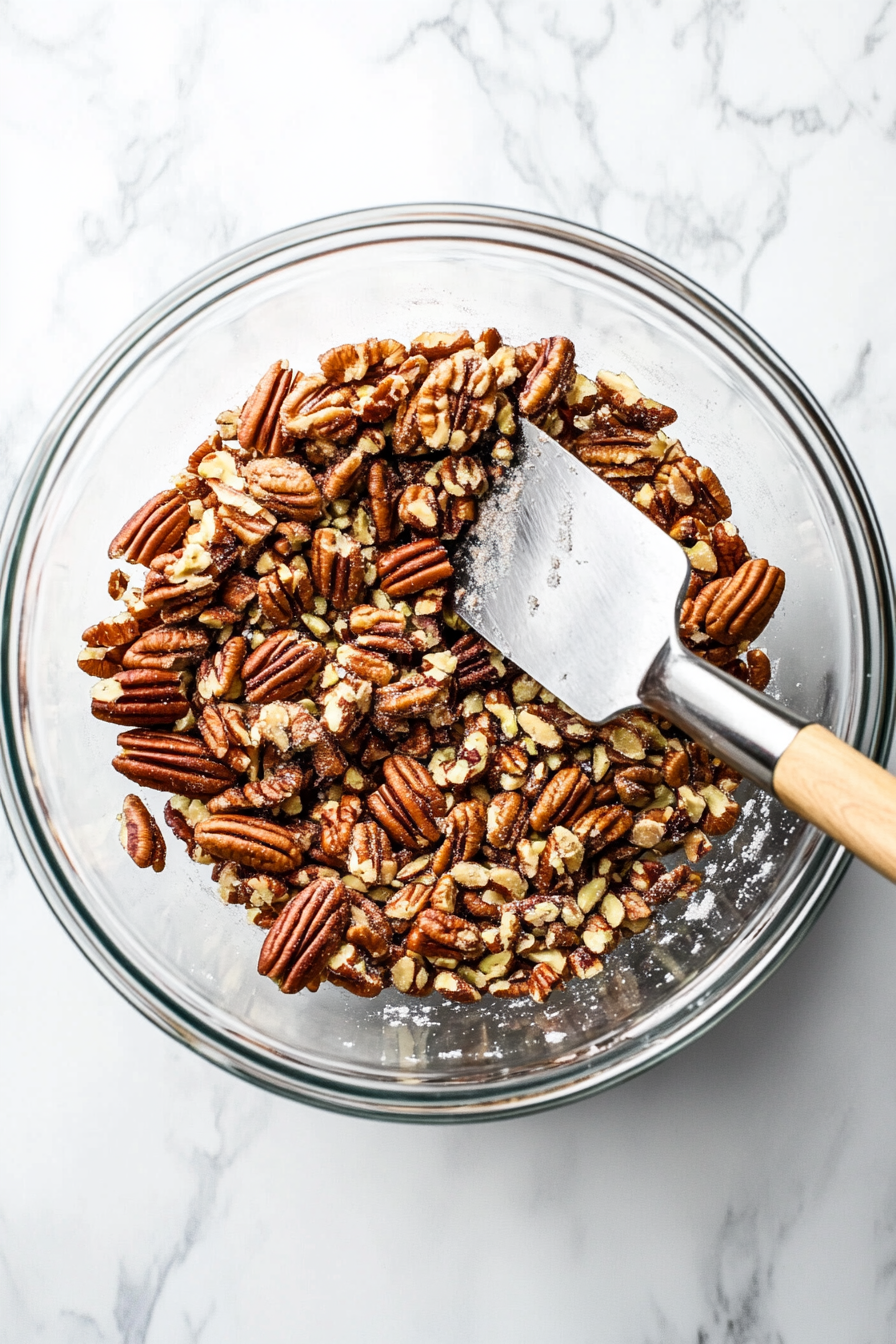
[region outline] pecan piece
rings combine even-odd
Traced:
[[[319,363],[324,375],[329,382],[339,384],[362,381],[373,366],[380,366],[384,371],[396,368],[407,359],[407,349],[399,342],[391,338],[381,339],[371,338],[361,343],[341,345],[330,349],[319,356]]]
[[[472,859],[479,850],[486,832],[486,808],[480,800],[472,798],[457,803],[448,814],[444,824],[444,840],[433,860],[433,871],[441,875],[454,865]]]
[[[312,882],[294,896],[281,913],[269,931],[262,946],[258,963],[259,973],[277,981],[283,993],[297,993],[320,975],[328,959],[340,943],[350,917],[348,897],[341,881],[324,877]]]
[[[331,503],[338,499],[346,497],[361,485],[363,475],[369,464],[369,457],[359,449],[355,449],[341,460],[330,466],[325,475],[322,487],[323,497]]]
[[[197,672],[196,687],[199,698],[205,701],[230,695],[235,686],[245,659],[248,646],[246,640],[241,636],[235,636],[225,642],[212,658],[204,661]]]
[[[340,799],[328,801],[321,806],[319,818],[321,823],[320,849],[326,860],[343,866],[350,847],[353,830],[361,815],[362,805],[360,798],[353,794],[344,793]]]
[[[275,458],[280,456],[284,450],[283,428],[280,419],[280,409],[289,390],[291,379],[290,369],[287,361],[276,361],[265,373],[243,406],[240,414],[237,436],[239,444],[242,449]]]
[[[493,656],[493,651],[490,645],[478,635],[471,632],[461,636],[452,647],[451,651],[457,660],[455,675],[458,686],[465,691],[483,688],[500,680],[499,674],[491,660]]]
[[[672,408],[644,397],[631,378],[624,373],[614,374],[607,370],[600,370],[597,375],[598,394],[601,403],[610,407],[618,420],[627,425],[653,432],[675,421],[678,415]]]
[[[397,871],[397,864],[393,856],[391,843],[385,831],[375,822],[356,823],[352,829],[347,858],[348,871],[356,876],[368,886],[388,885],[394,879]]]
[[[367,799],[370,812],[396,842],[411,849],[422,849],[440,839],[442,834],[435,821],[446,815],[445,799],[426,767],[412,758],[401,755],[394,755],[383,762],[384,783]]]
[[[180,671],[196,664],[206,655],[209,642],[208,637],[204,632],[185,628],[156,627],[140,637],[125,652],[122,661],[124,668],[154,668],[162,670]]]
[[[385,463],[378,460],[372,463],[368,475],[368,489],[370,501],[370,509],[378,542],[382,545],[394,539],[399,531],[396,509],[396,504],[398,493],[398,483],[394,471]]]
[[[383,552],[376,563],[383,590],[392,598],[399,598],[419,592],[453,575],[453,567],[444,548],[434,539],[423,539]]]
[[[300,522],[311,523],[322,514],[324,506],[322,494],[305,466],[294,459],[276,458],[250,461],[244,468],[244,474],[250,494],[277,516]]]
[[[543,418],[560,400],[571,386],[574,376],[575,347],[569,339],[564,337],[549,337],[542,342],[538,357],[528,374],[519,397],[519,409],[522,414],[532,419]]]
[[[462,350],[473,347],[474,341],[469,331],[465,329],[452,332],[423,332],[412,341],[410,348],[410,355],[421,355],[430,361],[446,358]]]
[[[138,868],[152,867],[153,871],[160,872],[165,868],[166,845],[158,825],[140,798],[130,793],[124,799],[121,816],[120,843]]]
[[[369,968],[359,948],[350,941],[346,941],[328,958],[326,974],[328,981],[359,997],[373,997],[379,994],[385,986],[385,982],[380,972],[375,968]]]
[[[288,700],[297,696],[323,666],[326,659],[326,650],[314,641],[302,638],[295,632],[287,630],[276,633],[259,645],[246,659],[242,669],[245,697],[250,703],[265,703],[277,700]]]
[[[148,565],[158,555],[172,550],[183,536],[192,520],[186,500],[176,489],[167,489],[152,497],[126,522],[110,544],[108,554],[113,560],[124,556],[130,563]]]
[[[612,805],[596,808],[586,813],[573,823],[572,830],[575,835],[583,844],[588,854],[596,853],[617,841],[631,829],[634,821],[631,811],[624,806]]]
[[[434,536],[439,527],[440,517],[436,495],[432,487],[424,483],[412,483],[405,488],[398,501],[398,517],[403,524],[416,532]]]
[[[136,668],[115,673],[112,677],[96,684],[92,690],[91,711],[94,717],[113,724],[148,727],[173,724],[186,715],[190,707],[183,690],[183,679],[180,673],[150,668]]]
[[[384,960],[388,955],[392,940],[392,930],[388,920],[378,906],[368,898],[353,891],[350,896],[351,908],[351,921],[345,935],[346,941],[366,950],[375,961]]]
[[[490,801],[487,811],[486,833],[488,844],[497,850],[513,849],[525,833],[528,820],[526,803],[521,793],[504,791],[497,794]]]
[[[705,616],[705,628],[711,638],[724,645],[732,645],[744,640],[751,641],[759,635],[773,615],[784,591],[785,579],[784,572],[762,559],[752,559],[742,565],[733,576],[725,580],[715,594]]]
[[[430,713],[436,706],[447,701],[450,693],[450,678],[441,679],[421,672],[407,674],[400,681],[377,689],[375,697],[377,710],[384,715],[406,717]]]
[[[178,734],[135,730],[119,734],[117,740],[122,754],[113,759],[112,766],[132,783],[190,797],[210,797],[235,784],[237,775],[222,761],[218,761],[203,741]]]
[[[437,964],[446,959],[456,965],[458,960],[479,958],[486,950],[476,923],[440,910],[424,909],[417,916],[407,939],[407,946],[409,950]]]
[[[306,774],[301,768],[291,765],[282,765],[259,780],[245,783],[242,790],[244,797],[250,806],[258,808],[274,807],[300,793],[305,782]]]
[[[329,528],[319,528],[313,535],[310,558],[310,565],[316,591],[325,598],[338,610],[345,610],[355,605],[364,587],[364,562],[358,544],[337,530]]]
[[[336,651],[336,662],[354,675],[379,687],[387,685],[394,677],[396,669],[389,659],[374,650],[343,643]]]
[[[232,861],[263,872],[275,874],[290,872],[301,863],[302,851],[294,833],[286,827],[259,817],[242,817],[227,813],[216,815],[199,822],[194,829],[195,838],[205,852],[219,859]]]
[[[468,980],[451,969],[443,969],[435,977],[433,986],[435,990],[451,1001],[466,1004],[479,1001],[481,997],[479,990]]]
[[[323,375],[308,375],[298,372],[293,387],[283,402],[280,413],[283,426],[287,433],[299,439],[317,438],[337,443],[347,441],[355,432],[357,421],[351,406],[351,390],[347,387],[333,387]]]
[[[591,807],[595,794],[594,785],[577,765],[559,770],[547,784],[531,809],[530,824],[534,831],[545,831],[556,825],[569,826]]]
[[[441,360],[432,367],[415,398],[416,423],[425,444],[431,448],[447,448],[453,453],[463,453],[468,446],[475,444],[494,419],[496,403],[495,371],[486,358],[471,349],[463,349]]]
[[[552,991],[562,984],[562,976],[547,963],[543,962],[536,965],[529,976],[528,985],[528,992],[531,998],[537,1003],[544,1003]]]

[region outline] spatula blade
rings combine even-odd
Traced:
[[[676,633],[678,604],[688,580],[688,561],[681,548],[629,502],[541,430],[524,423],[521,451],[507,478],[484,501],[478,522],[466,535],[455,556],[457,612],[475,630],[583,718],[599,723],[638,703],[640,684],[667,640]]]

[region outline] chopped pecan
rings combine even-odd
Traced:
[[[110,678],[97,683],[92,690],[91,711],[94,717],[113,724],[148,727],[173,724],[186,715],[189,709],[189,703],[184,693],[182,673],[151,668],[136,668],[117,672]]]
[[[644,397],[631,378],[624,373],[614,374],[607,370],[600,370],[597,375],[597,386],[601,403],[610,406],[615,416],[624,423],[644,430],[654,431],[677,420],[677,413],[669,407]]]
[[[529,371],[519,398],[519,407],[522,414],[533,419],[542,419],[563,397],[571,385],[575,375],[574,361],[576,352],[573,343],[566,337],[550,337],[543,341],[536,361]]]
[[[275,458],[249,461],[243,470],[250,494],[275,515],[299,522],[312,523],[322,514],[324,506],[322,494],[305,466],[294,459]]]
[[[320,849],[326,860],[344,866],[346,861],[351,842],[353,830],[361,815],[362,805],[360,798],[353,794],[344,793],[340,800],[331,800],[323,804],[319,810],[319,818],[321,826]]]
[[[423,332],[412,341],[410,348],[411,355],[421,355],[430,361],[446,358],[474,345],[473,339],[468,330],[464,329],[452,332],[437,332],[429,331]]]
[[[552,991],[563,983],[561,974],[556,971],[550,964],[543,962],[536,965],[530,973],[527,987],[530,997],[538,1004],[544,1003]]]
[[[127,854],[139,868],[151,867],[156,872],[161,872],[165,867],[166,845],[158,825],[140,798],[133,794],[128,794],[124,799],[121,816],[120,841]]]
[[[492,757],[488,777],[490,786],[497,791],[512,792],[523,788],[529,768],[530,759],[524,748],[516,743],[497,747]]]
[[[113,759],[112,766],[134,784],[192,797],[209,797],[236,783],[236,775],[225,763],[216,759],[204,742],[184,735],[135,730],[119,734],[117,740],[122,754]]]
[[[382,588],[391,598],[400,598],[420,592],[451,576],[453,568],[446,551],[435,539],[423,539],[383,552],[376,563]]]
[[[313,535],[310,559],[310,565],[316,591],[325,598],[338,610],[345,610],[356,604],[364,587],[364,563],[359,545],[337,530],[329,528],[319,528]]]
[[[441,833],[436,821],[446,815],[445,799],[428,770],[418,761],[404,755],[394,755],[383,762],[384,783],[367,799],[370,812],[396,842],[410,849],[422,849],[440,839]]]
[[[377,689],[375,698],[378,711],[384,715],[408,717],[430,713],[435,707],[448,699],[450,688],[450,680],[421,672],[414,672],[403,676],[401,680]]]
[[[246,659],[242,669],[245,697],[250,703],[264,703],[277,700],[286,700],[296,697],[322,667],[326,659],[326,650],[314,641],[302,638],[296,632],[287,630],[276,633],[259,645]]]
[[[263,779],[247,782],[243,787],[243,793],[249,805],[258,808],[274,807],[299,794],[305,782],[306,774],[301,768],[293,765],[281,765],[274,771],[266,774]]]
[[[350,910],[347,894],[340,881],[324,877],[312,882],[292,898],[269,931],[262,946],[258,964],[259,973],[277,981],[283,993],[295,993],[306,987],[323,969],[327,960],[338,946],[348,925]]]
[[[246,451],[253,451],[274,458],[281,456],[284,450],[283,428],[280,419],[280,409],[289,390],[291,379],[291,372],[287,361],[276,361],[265,373],[241,409],[237,436],[240,447]]]
[[[197,673],[197,691],[200,698],[204,701],[230,696],[233,691],[245,660],[248,646],[246,640],[241,636],[233,636],[211,658],[202,663]]]
[[[467,1004],[479,1001],[481,997],[481,993],[469,980],[452,969],[442,969],[436,975],[434,981],[434,989],[450,1001]]]
[[[124,557],[131,563],[147,565],[159,554],[171,551],[182,538],[192,520],[187,502],[177,489],[167,489],[152,497],[128,520],[110,543],[108,554],[113,559]]]
[[[628,807],[636,808],[645,806],[654,796],[654,790],[663,780],[663,772],[657,768],[646,766],[632,766],[616,771],[613,781],[620,801]]]
[[[440,516],[436,495],[432,487],[424,483],[417,483],[406,486],[398,501],[398,517],[401,522],[416,532],[426,535],[433,535],[439,530]]]

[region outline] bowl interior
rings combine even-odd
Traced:
[[[772,695],[870,750],[879,727],[882,649],[876,630],[866,522],[821,431],[787,384],[702,301],[634,254],[589,237],[532,230],[505,222],[392,225],[280,236],[212,274],[140,324],[109,358],[48,445],[47,469],[19,523],[21,547],[11,589],[8,633],[20,671],[18,719],[9,727],[46,879],[90,953],[119,985],[142,983],[143,1006],[200,1041],[214,1039],[233,1067],[299,1093],[363,1095],[368,1106],[475,1107],[526,1094],[620,1077],[673,1039],[705,1024],[807,919],[831,871],[832,847],[766,797],[743,788],[744,821],[716,844],[698,898],[666,907],[651,927],[607,959],[604,977],[554,996],[544,1007],[484,999],[472,1008],[388,994],[363,1002],[325,985],[318,993],[286,998],[255,972],[260,937],[240,908],[221,905],[207,869],[191,864],[172,836],[164,874],[137,872],[118,845],[116,818],[125,789],[109,764],[117,732],[88,714],[89,681],[74,667],[81,629],[113,612],[106,593],[108,542],[127,515],[165,483],[212,428],[219,410],[239,406],[263,369],[281,355],[307,371],[332,344],[380,333],[407,341],[421,330],[496,325],[511,342],[562,332],[574,338],[581,370],[625,370],[650,394],[678,408],[683,447],[716,470],[732,499],[734,517],[752,551],[785,568],[788,584],[779,612],[763,638],[774,665]],[[145,792],[149,807],[160,817],[164,795]]]

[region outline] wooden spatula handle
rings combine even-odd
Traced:
[[[896,777],[849,746],[819,724],[809,724],[801,729],[776,763],[773,780],[774,792],[785,806],[824,831],[890,880],[896,882]]]

